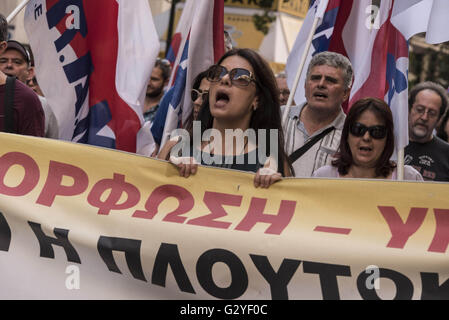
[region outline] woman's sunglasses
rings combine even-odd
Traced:
[[[229,71],[225,67],[218,65],[214,65],[209,69],[207,79],[211,82],[217,82],[221,80],[226,74],[229,74],[229,77],[232,84],[236,86],[245,87],[249,85],[251,81],[256,81],[252,73],[248,70],[241,68],[235,68]]]
[[[360,137],[364,136],[367,131],[368,131],[371,137],[375,139],[381,139],[385,138],[387,134],[387,130],[386,126],[380,126],[382,125],[368,127],[360,123],[357,122],[350,126],[349,131],[353,136]]]
[[[193,89],[191,91],[191,99],[194,103],[200,96],[203,100],[204,99],[204,95],[208,94],[209,91],[208,90],[204,90],[198,89],[199,90]]]

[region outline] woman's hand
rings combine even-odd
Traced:
[[[192,157],[180,157],[170,156],[169,161],[177,167],[180,175],[182,177],[188,178],[190,175],[194,175],[197,171],[198,165],[194,158]]]
[[[266,161],[263,168],[262,168],[258,170],[254,179],[254,185],[257,189],[259,187],[266,188],[267,188],[274,183],[282,179],[282,175],[277,170],[277,162],[270,156]]]
[[[260,187],[265,188],[267,188],[272,184],[282,179],[282,177],[281,173],[277,172],[274,170],[270,168],[262,168],[258,170],[254,179],[254,185],[256,188]]]
[[[169,160],[170,154],[173,147],[182,140],[182,137],[180,136],[173,136],[175,137],[171,137],[170,140],[167,141],[160,150],[160,152],[156,153],[158,159]],[[159,146],[156,147],[159,149]]]

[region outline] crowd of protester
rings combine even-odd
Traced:
[[[308,66],[305,85],[306,102],[300,105],[283,106],[288,100],[285,77],[282,73],[275,77],[276,84],[273,89],[273,73],[257,53],[249,49],[233,49],[222,57],[218,63],[199,75],[192,90],[192,101],[195,111],[201,108],[198,117],[190,117],[200,121],[202,133],[210,128],[247,130],[278,129],[279,142],[275,167],[267,171],[263,161],[247,162],[252,151],[258,149],[259,145],[243,140],[245,144],[226,151],[225,140],[221,141],[220,150],[215,150],[214,139],[204,141],[198,148],[200,153],[211,150],[223,157],[206,164],[202,156],[197,163],[192,153],[181,161],[170,150],[180,142],[176,140],[168,141],[159,154],[159,158],[171,161],[180,170],[180,175],[186,177],[196,173],[199,164],[255,172],[255,186],[268,187],[283,176],[380,179],[398,179],[398,164],[394,161],[395,139],[393,118],[390,108],[384,101],[371,97],[361,99],[352,105],[347,116],[341,106],[348,100],[353,79],[353,70],[349,59],[337,53],[323,52],[315,55]],[[409,144],[405,150],[405,164],[403,168],[403,179],[414,181],[449,181],[449,145],[446,137],[448,93],[441,85],[431,82],[423,82],[410,89],[409,110]],[[269,121],[262,121],[260,115],[265,113],[270,109]],[[287,122],[282,125],[280,116],[288,111]],[[255,65],[248,56],[257,57],[262,63]],[[241,165],[237,165],[236,156],[244,156]],[[205,81],[200,92],[198,87],[201,80]],[[192,134],[190,121],[190,141],[192,145]],[[225,161],[228,156],[234,157],[229,161]],[[271,142],[258,141],[267,144]]]
[[[351,63],[345,56],[331,52],[323,52],[315,55],[308,66],[305,84],[305,102],[299,105],[286,106],[290,93],[284,71],[275,76],[268,63],[255,51],[250,49],[233,49],[228,45],[226,54],[215,64],[197,75],[191,87],[185,89],[191,100],[191,114],[184,126],[190,136],[188,157],[174,153],[185,141],[175,136],[152,155],[171,162],[179,169],[180,175],[186,177],[196,173],[200,164],[250,172],[254,173],[254,186],[266,188],[283,177],[318,177],[341,178],[398,179],[398,164],[391,160],[395,146],[393,118],[389,107],[384,101],[371,97],[365,97],[352,105],[347,115],[343,111],[342,105],[348,100],[354,75]],[[3,119],[0,123],[0,131],[58,139],[58,125],[52,109],[40,89],[29,50],[19,42],[7,39],[7,22],[0,14],[0,111]],[[409,144],[405,149],[404,180],[449,181],[449,131],[448,92],[441,85],[431,82],[423,82],[410,89],[409,100]],[[149,81],[142,113],[144,121],[152,122],[159,111],[159,103],[163,97],[172,72],[170,64],[166,59],[157,59]],[[210,134],[210,139],[197,145],[193,144],[193,127],[196,120],[199,124],[201,135]],[[263,137],[256,135],[254,139],[244,133],[250,129],[257,133],[262,130],[277,130],[277,139],[273,143],[268,133]],[[231,148],[227,144],[225,131],[231,129],[241,135],[235,136]],[[286,122],[282,124],[282,116],[287,113]],[[213,136],[209,132],[219,132],[220,136]]]

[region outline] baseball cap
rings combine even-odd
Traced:
[[[8,40],[7,43],[7,50],[10,49],[14,49],[20,52],[24,57],[28,64],[30,63],[31,59],[30,60],[30,55],[28,51],[22,44],[17,41],[13,40]]]

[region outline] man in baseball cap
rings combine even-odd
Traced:
[[[0,70],[9,76],[15,77],[24,84],[29,85],[30,81],[33,80],[35,75],[34,68],[31,63],[30,54],[26,47],[17,41],[13,40],[9,40],[7,43],[7,47],[4,53],[0,55]],[[50,138],[58,138],[59,134],[57,121],[53,111],[48,102],[42,95],[37,95],[40,101],[45,115],[45,132],[44,136]]]
[[[8,24],[6,19],[0,12],[0,119],[0,131],[25,135],[29,135],[43,137],[45,130],[45,119],[44,112],[39,99],[37,95],[24,83],[27,78],[30,60],[26,50],[22,45],[19,46],[15,43],[10,45],[7,41],[7,32]],[[15,78],[21,78],[25,80],[24,82],[20,81]]]
[[[34,76],[33,69],[30,64],[30,55],[27,49],[20,43],[14,40],[8,40],[7,43],[7,47],[4,53],[0,57],[0,69],[7,75],[15,77],[24,83],[27,83],[27,81]]]

